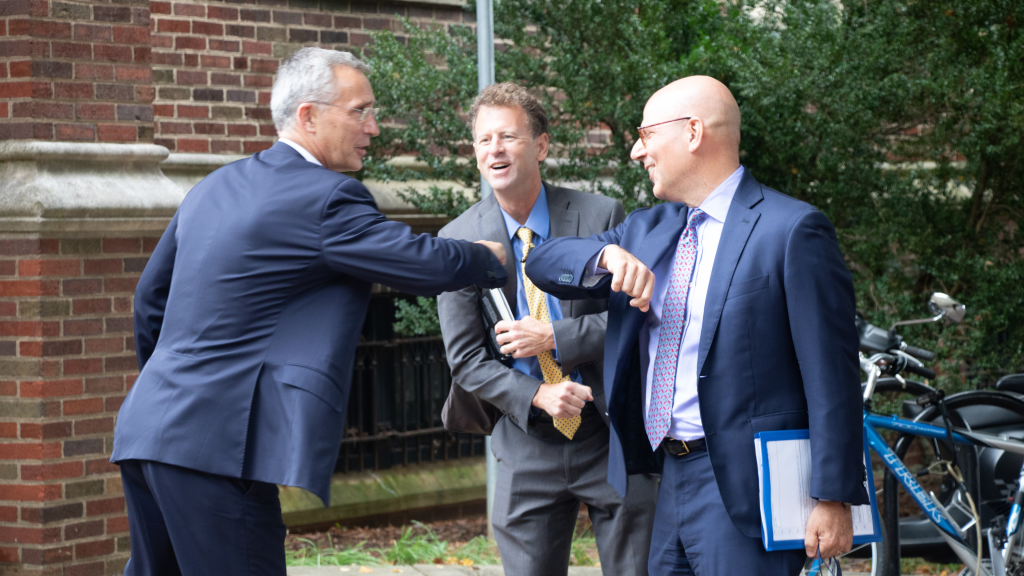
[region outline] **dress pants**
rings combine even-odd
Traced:
[[[751,538],[740,533],[728,515],[718,488],[708,453],[702,450],[679,457],[666,454],[656,509],[649,564],[649,571],[652,576],[744,576],[749,575],[770,576],[796,576],[802,571],[806,557],[804,550],[766,552],[760,538]]]
[[[124,460],[120,464],[130,526],[131,555],[125,569],[125,576],[173,575],[196,576],[201,575],[234,576],[253,575],[282,576],[286,574],[284,548],[286,529],[283,523],[277,485],[268,483],[230,478],[151,461]]]
[[[566,576],[568,569],[572,539],[581,501],[587,505],[597,544],[603,574],[611,576],[645,576],[657,489],[656,479],[645,475],[631,477],[627,497],[623,500],[607,482],[608,429],[604,426],[585,439],[552,442],[529,435],[505,417],[498,422],[492,436],[492,450],[498,462],[492,522],[506,576]]]

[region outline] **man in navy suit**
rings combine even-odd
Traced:
[[[604,373],[612,431],[608,481],[623,493],[627,475],[660,470],[662,475],[649,563],[650,574],[750,574],[795,575],[801,571],[804,555],[798,551],[766,552],[762,544],[754,438],[758,431],[810,428],[812,456],[811,496],[819,500],[808,522],[805,541],[807,555],[834,556],[852,547],[851,504],[866,504],[857,354],[852,283],[829,220],[813,207],[759,184],[739,162],[740,111],[728,88],[710,77],[689,77],[666,86],[649,99],[632,157],[645,165],[656,197],[667,203],[634,212],[614,230],[586,238],[555,238],[534,250],[527,262],[527,274],[539,288],[559,298],[610,298]]]
[[[471,243],[413,234],[407,225],[386,220],[363,183],[339,173],[359,170],[371,137],[378,134],[374,96],[363,64],[348,53],[306,47],[280,65],[270,104],[280,140],[268,150],[215,171],[189,192],[157,246],[139,282],[135,297],[135,336],[141,372],[119,412],[111,461],[120,464],[129,517],[132,551],[125,574],[285,574],[283,541],[285,534],[276,484],[303,487],[329,502],[329,483],[342,440],[355,351],[374,282],[424,297],[477,284],[490,288],[505,285],[504,248],[493,242]]]

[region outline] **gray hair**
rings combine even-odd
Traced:
[[[339,95],[333,72],[335,66],[348,66],[366,74],[370,71],[370,67],[348,52],[308,47],[300,50],[282,62],[278,68],[271,95],[271,111],[275,126],[279,132],[290,128],[294,122],[297,109],[303,102],[333,102]]]

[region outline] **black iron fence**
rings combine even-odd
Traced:
[[[443,428],[440,415],[451,385],[451,378],[441,337],[365,341],[357,347],[348,413],[346,434],[336,466],[336,472],[386,469],[395,466],[484,455],[484,437],[477,435],[450,433]],[[375,309],[372,305],[368,323],[374,322]],[[381,300],[376,299],[377,308],[387,308]]]

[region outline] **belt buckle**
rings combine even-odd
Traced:
[[[680,456],[690,454],[690,449],[686,441],[680,441],[682,445],[685,450],[686,451],[678,455]]]

